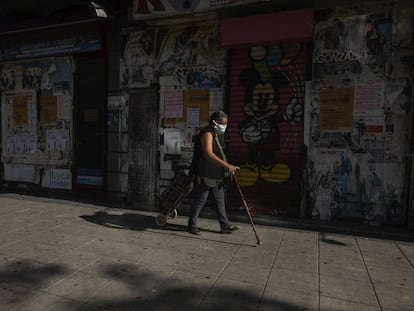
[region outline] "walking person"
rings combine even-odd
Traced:
[[[201,234],[200,230],[197,226],[197,219],[208,198],[209,194],[212,193],[215,200],[213,207],[217,215],[221,230],[220,233],[230,233],[240,228],[231,224],[227,216],[225,208],[224,181],[224,177],[225,173],[235,174],[239,167],[231,164],[227,162],[225,153],[219,139],[219,135],[224,134],[227,128],[228,118],[227,114],[222,111],[217,111],[212,114],[209,121],[209,125],[202,129],[196,138],[193,158],[190,170],[195,177],[192,195],[192,200],[187,230],[191,233],[197,235]]]

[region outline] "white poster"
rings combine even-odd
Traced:
[[[380,80],[376,81],[355,81],[354,107],[354,116],[378,116],[383,114],[384,98],[384,82]]]
[[[187,111],[187,127],[194,128],[199,127],[200,125],[200,109],[198,108],[188,108]]]
[[[71,171],[68,169],[45,169],[44,172],[42,180],[42,187],[56,189],[60,189],[71,190],[72,188],[72,178]]]
[[[210,113],[217,111],[223,111],[224,105],[224,90],[221,88],[211,88],[210,91],[210,105],[209,110],[210,108]]]
[[[181,91],[167,91],[164,96],[165,118],[182,118],[183,116],[183,92]]]
[[[175,154],[180,153],[181,149],[181,143],[182,139],[181,138],[181,130],[176,128],[165,128],[164,131],[164,150],[166,154]]]
[[[67,129],[55,129],[53,130],[48,130],[47,132],[46,143],[46,150],[50,156],[55,154],[54,158],[56,158],[56,155],[59,155],[59,158],[63,158],[67,153],[69,149],[70,144],[69,139],[69,130]]]
[[[36,171],[34,165],[9,164],[5,163],[4,166],[4,180],[7,181],[24,182],[28,182],[32,183],[35,182]]]

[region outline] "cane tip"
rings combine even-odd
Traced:
[[[262,245],[262,242],[261,241],[257,241],[258,246],[259,245]]]

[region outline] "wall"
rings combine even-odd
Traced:
[[[309,123],[309,131],[305,133],[308,149],[308,167],[306,189],[307,216],[319,219],[352,219],[371,224],[402,224],[407,213],[407,181],[411,173],[407,168],[411,160],[406,155],[410,147],[411,129],[409,125],[412,119],[412,63],[414,48],[412,21],[414,20],[413,9],[405,9],[395,6],[395,2],[390,2],[379,11],[377,6],[365,6],[363,10],[340,9],[319,11],[318,18],[315,29],[313,65],[313,82],[311,90],[311,103],[306,112]]]
[[[4,167],[4,181],[9,182],[22,182],[40,185],[46,188],[71,189],[72,185],[70,166],[72,159],[72,91],[73,83],[71,58],[48,59],[0,64],[1,77],[0,82],[0,89],[2,93],[2,160]]]
[[[109,199],[118,200],[125,200],[128,196],[128,121],[129,95],[127,91],[122,89],[120,83],[120,63],[119,61],[121,52],[120,47],[120,31],[123,20],[119,16],[111,25],[111,29],[109,34],[107,34],[108,72],[108,79],[107,83],[108,89],[108,137],[107,141],[108,161],[108,173],[107,195]]]
[[[159,177],[159,194],[168,186],[177,171],[184,170],[188,167],[192,154],[192,139],[200,127],[207,124],[210,112],[223,109],[224,99],[224,77],[226,69],[226,51],[220,48],[217,20],[195,20],[191,23],[177,24],[170,26],[148,27],[144,29],[137,29],[123,36],[121,62],[121,85],[131,92],[136,89],[144,92],[158,85],[159,102],[145,103],[152,106],[157,105],[157,112],[151,116],[133,115],[132,110],[132,97],[129,98],[129,121],[150,118],[158,122],[159,145],[156,146],[159,157],[158,165],[147,166],[146,170],[157,173]],[[134,163],[129,164],[133,167],[146,160],[140,157],[130,156]],[[129,139],[130,145],[140,137],[130,133]]]

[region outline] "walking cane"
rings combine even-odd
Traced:
[[[235,175],[232,176],[232,177],[237,188],[243,203],[243,205],[249,218],[251,224],[256,238],[257,242],[258,245],[262,244],[258,236],[255,225],[252,218],[249,208],[242,192],[241,188]]]

